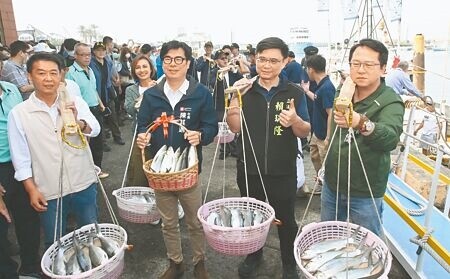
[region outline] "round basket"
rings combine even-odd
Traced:
[[[123,187],[112,192],[116,199],[119,215],[125,220],[132,223],[152,223],[160,219],[161,217],[157,208],[156,203],[144,203],[137,201],[133,200],[132,197],[144,194],[148,194],[154,198],[154,194],[149,187]]]
[[[202,205],[199,209],[197,214],[198,218],[202,224],[206,239],[208,243],[214,250],[227,255],[246,255],[255,252],[264,246],[271,224],[275,217],[275,211],[269,204],[252,198],[244,197],[237,197],[235,198],[225,198],[211,201]],[[233,228],[208,224],[206,220],[210,213],[219,211],[221,205],[231,208],[258,210],[262,213],[265,221],[260,224],[249,227]]]
[[[235,136],[235,134],[230,131],[228,126],[226,122],[220,122],[218,123],[219,129],[217,136],[214,138],[214,142],[217,143],[228,143],[233,141]]]
[[[105,224],[99,224],[100,231],[104,236],[116,241],[119,244],[120,250],[104,264],[92,269],[77,275],[64,275],[66,276],[54,275],[51,271],[51,267],[53,260],[59,250],[57,242],[53,243],[46,251],[43,256],[41,262],[41,267],[44,274],[50,278],[61,279],[98,279],[103,278],[114,279],[119,278],[123,271],[124,267],[124,251],[127,245],[127,233],[122,227],[112,224],[103,223]],[[81,241],[87,241],[89,232],[95,232],[95,224],[90,224],[75,231]],[[61,238],[61,245],[64,247],[68,247],[72,246],[73,233],[72,232]]]
[[[356,224],[338,221],[327,221],[325,222],[312,223],[304,226],[300,234],[296,238],[294,242],[294,254],[296,262],[302,272],[307,278],[314,279],[316,277],[309,273],[303,265],[301,257],[304,251],[314,244],[325,240],[336,239],[345,239],[359,227]],[[384,263],[384,267],[383,274],[378,278],[387,278],[389,272],[391,268],[392,256],[386,244],[375,234],[364,227],[360,227],[359,231],[356,237],[356,241],[361,241],[367,233],[366,243],[369,247],[373,245],[375,255],[379,258],[381,258]]]
[[[143,165],[144,172],[147,178],[150,187],[155,190],[160,191],[179,191],[186,190],[197,184],[198,180],[198,161],[192,166],[178,172],[162,173],[155,173],[150,170],[152,160],[147,160]]]

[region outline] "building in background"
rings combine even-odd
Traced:
[[[12,0],[0,0],[0,43],[3,45],[8,45],[14,41],[18,40],[16,25],[12,3]]]

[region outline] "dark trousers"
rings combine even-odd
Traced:
[[[104,127],[103,122],[103,116],[99,106],[94,106],[96,107],[90,107],[90,110],[99,123],[101,129],[99,134],[95,137],[90,138],[89,143],[93,159],[95,165],[101,168],[102,164],[103,154],[103,131]]]
[[[262,175],[268,198],[269,204],[274,208],[276,217],[281,221],[281,225],[278,226],[278,233],[280,244],[281,257],[283,265],[289,265],[296,264],[293,251],[293,245],[298,230],[298,226],[295,219],[296,178],[296,174],[295,173],[291,175],[275,176],[267,175]],[[260,177],[257,173],[256,175],[248,175],[248,184],[249,196],[262,201],[266,201],[263,188]],[[237,183],[242,197],[247,197],[247,188],[245,180],[244,164],[238,161],[237,166]],[[261,249],[254,254],[258,254],[262,252]]]
[[[20,247],[21,271],[28,273],[40,271],[40,258],[39,254],[40,242],[40,223],[38,213],[31,207],[28,195],[25,190],[22,183],[14,180],[14,170],[12,162],[0,163],[0,181],[6,191],[4,199],[10,214],[14,221],[16,237]],[[14,275],[18,265],[9,257],[9,248],[10,244],[7,238],[8,224],[3,216],[0,216],[0,279],[4,273],[13,277],[7,276],[3,278],[16,278],[12,275]]]
[[[110,99],[107,105],[110,109],[111,110],[111,114],[104,119],[105,125],[110,129],[114,139],[119,138],[121,138],[121,132],[119,128],[118,115],[117,117],[116,108],[116,102],[114,99]]]

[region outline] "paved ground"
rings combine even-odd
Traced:
[[[128,232],[129,244],[134,245],[134,250],[126,252],[125,261],[125,269],[121,278],[126,279],[139,279],[143,278],[150,279],[157,278],[165,269],[168,263],[165,254],[165,249],[160,225],[140,224],[129,223],[119,219],[120,225]],[[213,165],[212,179],[209,185],[206,201],[222,198],[222,190],[225,186],[225,197],[239,196],[234,174],[235,162],[232,157],[225,160],[225,173],[223,167],[224,161],[214,160],[215,143],[204,148],[203,171],[201,175],[204,194],[208,183],[208,179]],[[125,126],[121,128],[126,145],[122,146],[114,144],[110,139],[109,143],[113,150],[104,154],[103,168],[110,173],[110,177],[103,180],[109,199],[117,213],[116,198],[111,194],[114,189],[120,188],[129,151],[132,134],[129,121],[125,121]],[[276,229],[272,224],[264,250],[264,262],[258,270],[255,278],[262,279],[276,279],[281,278],[282,271],[280,257],[278,239]],[[238,278],[237,267],[244,257],[223,255],[207,247],[207,268],[212,279],[225,279]],[[181,223],[183,249],[188,269],[183,278],[188,279],[193,278],[192,273],[193,268],[190,263],[191,255],[185,224]],[[320,207],[319,196],[314,196],[303,223],[305,224],[319,220]],[[299,225],[303,217],[308,198],[297,198],[296,215]],[[391,278],[410,278],[395,260],[389,276]],[[100,222],[111,222],[103,197],[99,196]],[[312,185],[313,169],[308,153],[305,153],[305,171],[307,175],[306,183]]]

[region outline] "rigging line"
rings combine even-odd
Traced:
[[[419,69],[433,74],[448,80],[450,80],[450,77],[449,76],[445,76],[442,74],[429,70],[426,70],[428,69],[422,67],[415,64],[412,64],[412,66],[419,68]]]

